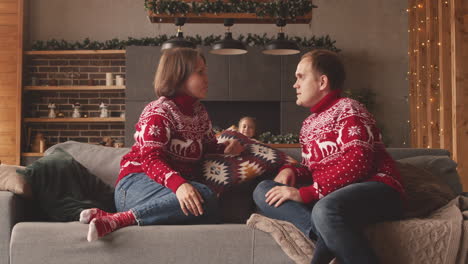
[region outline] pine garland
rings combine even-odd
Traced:
[[[313,8],[317,8],[317,6],[312,4],[312,0],[272,0],[268,2],[260,2],[249,0],[230,0],[226,2],[222,0],[218,0],[214,1],[206,0],[202,2],[193,2],[189,3],[178,0],[145,0],[144,6],[146,10],[151,11],[156,14],[178,15],[182,14],[193,13],[199,15],[203,13],[217,14],[222,13],[254,13],[259,17],[263,17],[267,16],[277,18],[294,19],[298,16],[303,16],[310,12]]]
[[[113,50],[124,49],[128,46],[160,46],[166,41],[176,36],[168,36],[164,34],[153,38],[142,38],[138,39],[130,37],[126,40],[120,40],[116,38],[102,42],[92,41],[88,38],[81,42],[70,42],[63,40],[52,39],[47,41],[35,41],[32,46],[32,50]],[[289,39],[294,41],[304,48],[313,49],[326,49],[337,52],[341,51],[335,45],[336,41],[331,39],[328,35],[319,37],[313,36],[309,38],[303,37],[286,37]],[[260,35],[250,33],[246,36],[240,34],[237,39],[245,43],[250,46],[263,46],[270,41],[276,38],[276,36],[268,37],[266,34]],[[221,35],[211,35],[204,38],[198,35],[193,36],[186,36],[187,39],[201,46],[210,46],[215,42],[220,40],[224,37]]]
[[[281,134],[275,135],[273,134],[269,131],[263,133],[258,136],[258,140],[266,144],[294,144],[299,143],[299,136],[300,135],[291,133],[285,134]]]

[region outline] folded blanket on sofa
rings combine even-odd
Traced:
[[[458,196],[445,206],[439,209],[426,218],[416,218],[399,221],[380,223],[367,228],[366,233],[373,247],[383,264],[399,263],[416,264],[422,263],[459,264],[465,264],[468,260],[468,197]],[[252,214],[246,224],[251,227],[271,234],[274,239],[288,256],[297,263],[310,263],[314,249],[314,243],[307,238],[291,223],[273,219],[257,214]]]

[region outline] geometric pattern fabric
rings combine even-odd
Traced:
[[[224,130],[218,137],[218,143],[222,143],[230,139],[236,139],[246,148],[239,156],[219,154],[208,155],[205,159],[202,166],[202,171],[205,184],[219,194],[225,190],[243,182],[249,181],[257,177],[264,176],[275,176],[279,168],[286,164],[298,163],[293,158],[281,151],[266,145],[260,142],[245,136],[237,131],[229,130]]]

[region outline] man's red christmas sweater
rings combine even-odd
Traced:
[[[340,98],[340,90],[335,90],[326,95],[321,101],[311,108],[312,114],[304,121],[300,134],[300,141],[302,148],[302,166],[287,165],[281,168],[293,168],[298,182],[314,180],[312,185],[299,188],[302,200],[306,203],[314,202],[334,191],[350,184],[360,182],[375,181],[385,183],[402,194],[404,193],[399,173],[395,166],[395,162],[385,150],[381,135],[371,114],[358,102],[349,98]]]
[[[136,131],[134,135],[135,142],[130,152],[123,157],[120,164],[121,169],[116,184],[124,177],[130,174],[143,172],[156,182],[176,192],[179,186],[189,180],[200,180],[201,172],[200,160],[205,153],[223,153],[225,146],[217,143],[208,114],[203,105],[196,99],[189,96],[181,95],[172,98],[162,97],[148,104],[143,111],[136,126]]]

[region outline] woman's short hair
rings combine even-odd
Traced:
[[[330,83],[330,87],[332,90],[341,89],[343,88],[344,81],[346,77],[344,66],[342,62],[337,53],[328,50],[322,49],[318,49],[305,53],[300,60],[307,59],[311,61],[312,71],[317,74],[322,75],[326,75]]]
[[[158,67],[155,74],[154,89],[157,96],[164,96],[168,97],[176,95],[183,87],[184,83],[195,70],[200,57],[206,64],[206,59],[200,51],[190,48],[171,48],[173,49],[164,50],[160,59]]]

